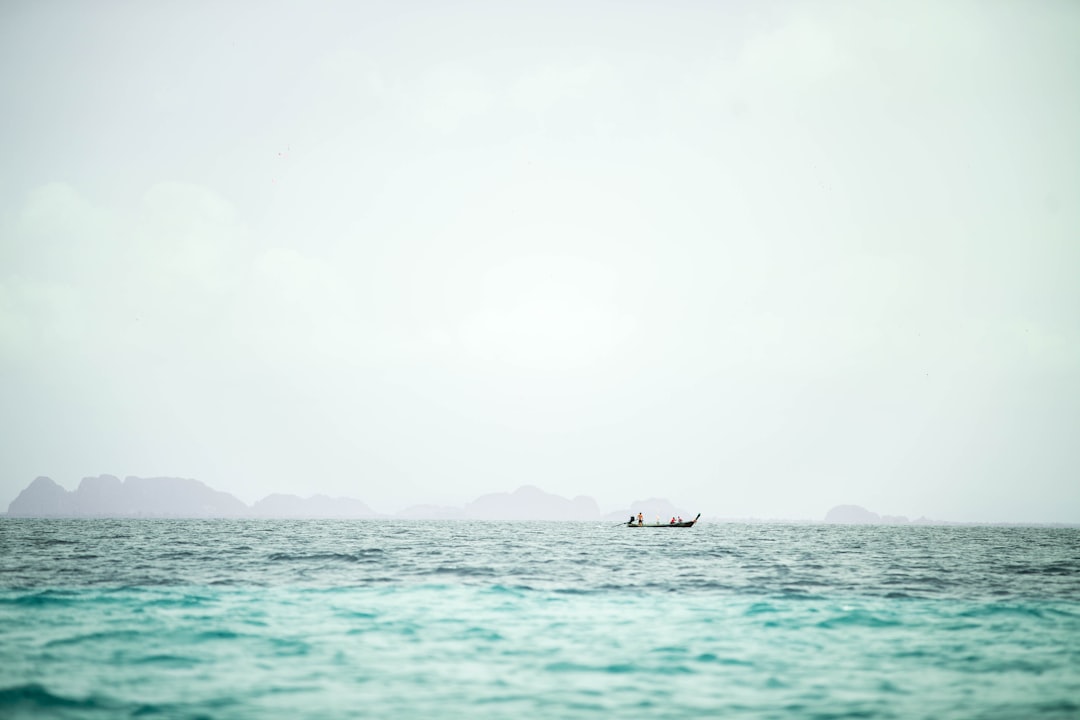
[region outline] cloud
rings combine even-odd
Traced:
[[[339,47],[326,53],[320,57],[317,67],[318,71],[317,79],[325,84],[322,94],[334,99],[351,98],[360,98],[378,100],[386,99],[392,93],[392,88],[384,72],[380,69],[378,61],[369,55],[351,47]]]
[[[253,353],[253,361],[277,367],[299,363],[315,366],[356,357],[363,347],[363,322],[357,316],[355,296],[335,268],[327,262],[289,248],[272,248],[258,255],[252,264],[248,279],[232,311],[232,332],[247,352]]]
[[[615,301],[616,279],[608,268],[580,258],[533,256],[519,259],[491,269],[486,273],[483,305],[460,322],[458,334],[462,347],[473,362],[502,364],[531,371],[568,371],[592,369],[605,362],[636,329],[634,317],[621,312]]]
[[[72,185],[56,182],[31,190],[20,212],[7,275],[2,276],[4,325],[20,340],[7,342],[8,351],[30,358],[62,349],[80,354],[85,362],[96,356],[104,363],[112,351],[206,347],[205,335],[215,332],[217,318],[227,306],[244,262],[247,232],[229,203],[213,191],[197,185],[167,182],[150,187],[133,210],[126,213],[90,201]]]
[[[88,313],[87,298],[75,288],[64,284],[34,279],[16,277],[6,279],[0,286],[0,349],[7,360],[31,366],[44,357],[62,354],[80,346],[88,334],[92,333],[92,318]]]
[[[0,346],[9,360],[32,365],[42,357],[70,351],[95,334],[96,316],[100,310],[99,290],[108,280],[110,263],[105,245],[116,230],[116,217],[93,203],[69,183],[51,182],[30,190],[18,213],[10,240],[2,244],[0,272]]]
[[[536,68],[521,75],[514,84],[510,92],[510,97],[516,106],[535,113],[543,113],[566,103],[580,103],[597,94],[600,89],[611,85],[616,80],[611,64],[595,59],[588,62],[573,64],[553,64]]]
[[[106,214],[68,183],[60,182],[50,182],[31,190],[28,194],[20,216],[20,229],[23,234],[33,239],[47,238],[51,240],[61,239],[76,240],[97,230],[105,220]]]
[[[239,220],[232,205],[219,194],[203,186],[173,182],[164,182],[152,186],[142,197],[142,212],[133,229],[132,244],[132,258],[139,273],[151,277],[161,291],[179,291],[190,293],[194,290],[218,295],[229,290],[238,266],[245,260],[246,228]]]
[[[743,46],[736,64],[743,87],[761,84],[775,88],[803,88],[839,76],[855,66],[853,56],[836,35],[834,30],[807,17],[796,16],[768,31],[751,36]]]
[[[488,113],[495,105],[495,96],[484,76],[464,66],[438,65],[429,70],[420,80],[413,111],[426,125],[442,133],[451,133],[471,121]]]
[[[70,282],[99,271],[105,252],[104,246],[116,232],[116,218],[105,209],[95,204],[76,188],[66,182],[48,182],[29,191],[19,213],[12,238],[0,248],[7,275],[20,275],[50,282],[65,281]]]

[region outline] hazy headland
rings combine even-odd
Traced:
[[[641,513],[650,521],[672,517],[691,518],[700,511],[706,521],[746,522],[794,522],[789,519],[727,517],[709,509],[678,507],[666,498],[656,497],[631,501],[623,509],[604,511],[594,498],[583,494],[569,499],[526,484],[513,491],[483,494],[461,506],[419,503],[392,513],[381,512],[360,499],[316,494],[307,496],[273,493],[249,505],[227,492],[219,491],[196,479],[172,477],[119,477],[107,474],[83,479],[75,490],[67,490],[47,476],[37,477],[8,505],[7,518],[90,518],[99,517],[144,518],[273,518],[533,521],[540,520],[580,521],[620,521]],[[822,518],[802,521],[860,525],[955,524],[945,520],[878,513],[857,505],[845,504],[833,506]]]

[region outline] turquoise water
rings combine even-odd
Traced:
[[[515,523],[296,521],[0,520],[0,717],[145,718],[503,717],[597,718],[620,714],[678,717],[816,718],[1080,718],[1080,531],[1073,529],[974,527],[871,527],[705,524],[686,530],[645,530],[593,523]]]

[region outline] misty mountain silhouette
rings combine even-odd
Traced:
[[[69,516],[76,514],[76,508],[72,493],[64,489],[48,477],[39,476],[11,502],[8,509],[8,515],[16,517],[36,517]]]
[[[122,481],[112,474],[84,478],[75,491],[68,491],[47,477],[38,477],[9,505],[7,517],[148,517],[171,518],[369,518],[390,517],[377,512],[360,500],[316,495],[305,499],[295,495],[271,494],[249,507],[231,494],[213,489],[198,480],[166,477],[147,478],[127,477]],[[581,520],[623,519],[641,509],[649,518],[688,515],[661,498],[635,502],[629,509],[603,516],[594,498],[581,495],[570,500],[527,484],[510,493],[501,492],[482,495],[462,508],[417,504],[391,517],[405,519],[536,520]]]
[[[600,520],[601,514],[599,507],[592,497],[578,496],[571,500],[545,492],[534,486],[528,485],[519,488],[512,493],[493,493],[484,495],[465,505],[463,513],[467,519],[500,520]]]
[[[906,524],[910,521],[904,516],[880,515],[857,505],[839,505],[830,509],[825,516],[824,522],[828,523],[843,524]]]
[[[112,475],[84,478],[75,492],[69,492],[47,477],[37,477],[8,507],[8,517],[90,517],[101,516],[124,517],[243,517],[250,514],[249,508],[231,494],[214,490],[198,480],[179,478],[148,478],[128,477],[123,481]]]

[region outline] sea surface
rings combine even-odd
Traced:
[[[1066,528],[702,524],[690,529],[631,529],[611,523],[473,523],[453,521],[0,520],[0,718],[608,718],[612,717],[835,718],[1080,718],[1080,529]]]

